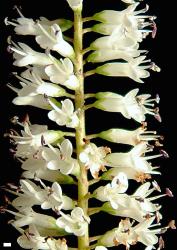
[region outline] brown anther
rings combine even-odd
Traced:
[[[155,146],[158,147],[162,147],[164,145],[157,140],[156,142],[155,140]]]
[[[144,199],[140,197],[134,199],[141,203],[145,202],[144,201]]]
[[[174,197],[174,196],[172,192],[169,188],[166,188],[166,192],[165,192],[168,197]]]
[[[16,125],[18,123],[19,119],[19,117],[17,116],[15,116],[11,118],[10,121],[12,123]]]
[[[171,220],[168,224],[168,227],[172,229],[176,229],[175,222],[175,220]]]
[[[85,138],[84,137],[83,141],[85,144],[89,144],[90,142],[90,140]]]
[[[165,248],[165,243],[162,237],[163,236],[160,236],[159,241],[159,250]]]
[[[7,52],[9,53],[13,53],[12,48],[9,44],[7,47]]]
[[[161,189],[158,183],[154,180],[152,183],[153,187],[159,192],[161,192]]]
[[[142,122],[142,126],[143,130],[146,130],[147,128],[147,122]]]
[[[41,137],[41,146],[44,146],[46,144],[45,141],[43,134]]]
[[[143,217],[148,220],[149,218],[150,220],[151,216],[150,214],[147,214],[144,216]]]
[[[28,123],[29,125],[29,115],[26,113],[22,121],[22,123]]]
[[[162,122],[162,118],[161,118],[160,114],[157,114],[154,116],[155,118],[158,122]]]
[[[151,179],[152,178],[150,174],[146,173],[138,173],[137,175],[136,173],[135,180],[138,182],[144,183],[147,179]]]
[[[161,215],[159,211],[156,211],[156,215],[155,213],[157,223],[159,223],[161,219]]]
[[[100,168],[101,171],[103,172],[107,171],[106,167],[103,165],[101,165]]]
[[[160,150],[160,152],[163,156],[165,158],[169,158],[169,157],[168,153],[164,150]]]
[[[105,148],[104,146],[104,150],[106,154],[112,153],[111,152],[111,148],[110,148],[106,146]]]
[[[156,23],[152,20],[152,25],[151,25],[153,29],[152,32],[152,38],[155,38],[157,33],[157,27]]]
[[[119,245],[119,243],[115,237],[113,240],[114,245],[117,246]]]

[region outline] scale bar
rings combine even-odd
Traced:
[[[3,245],[3,247],[11,247],[11,243],[9,242],[4,242]]]

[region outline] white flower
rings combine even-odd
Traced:
[[[113,37],[113,34],[115,34],[114,39],[116,42],[117,43],[116,46],[118,46],[119,41],[123,40],[124,38],[125,43],[125,47],[127,41],[131,41],[131,43],[138,45],[138,43],[142,42],[145,37],[149,36],[147,35],[153,31],[150,29],[138,29],[138,27],[136,28],[130,26],[126,27],[120,24],[116,25],[117,24],[110,24],[100,23],[95,25],[92,28],[93,31],[107,36],[110,36],[105,38],[101,40],[103,41],[107,39],[107,40],[112,37]],[[112,46],[114,46],[113,44],[112,42]]]
[[[61,101],[62,105],[62,107],[60,108],[53,103],[53,102],[49,100],[50,105],[55,109],[51,111],[48,114],[49,119],[50,119],[58,124],[58,125],[63,126],[65,125],[66,127],[75,128],[79,125],[79,121],[78,117],[75,110],[75,113],[74,111],[74,107],[72,102],[70,99],[66,99],[63,101]]]
[[[27,45],[23,43],[18,43],[18,45],[14,43],[13,42],[14,47],[12,46],[10,46],[10,50],[14,51],[13,56],[15,60],[13,64],[16,66],[22,67],[25,66],[32,64],[37,65],[41,65],[45,66],[49,64],[51,64],[51,60],[48,55],[47,55],[44,53],[37,52],[33,50]]]
[[[154,140],[154,141],[158,142],[158,139],[163,139],[163,137],[159,135],[158,136],[156,131],[150,131],[146,130],[146,126],[144,125],[134,130],[130,130],[115,128],[104,131],[103,131],[97,135],[100,138],[107,140],[111,142],[117,143],[126,144],[134,146],[144,141],[150,141]]]
[[[134,89],[130,91],[129,91],[124,97],[118,94],[117,94],[110,92],[101,92],[96,94],[96,98],[100,99],[94,103],[93,106],[102,110],[110,112],[121,112],[122,115],[128,119],[132,118],[138,122],[141,123],[146,120],[145,119],[145,115],[148,114],[152,115],[159,121],[161,121],[158,108],[151,108],[154,106],[154,102],[159,103],[159,99],[158,95],[157,97],[153,99],[148,99],[152,96],[149,94],[144,94],[136,96],[139,90],[140,89]]]
[[[38,186],[33,182],[29,180],[20,180],[20,185],[21,183],[20,189],[21,193],[18,193],[18,197],[13,200],[12,205],[18,208],[19,207],[31,207],[35,205],[41,205],[42,210],[43,209],[48,209],[52,208],[53,210],[58,212],[62,209],[66,210],[71,209],[73,208],[73,204],[72,199],[68,198],[70,197],[64,196],[62,194],[62,190],[59,184],[56,182],[53,183],[51,188],[46,186],[40,181],[43,188],[39,186]]]
[[[79,158],[82,163],[89,169],[90,169],[91,174],[95,179],[99,177],[98,176],[100,170],[104,171],[105,167],[104,168],[105,163],[105,159],[104,161],[106,155],[109,151],[109,149],[105,147],[98,147],[93,143],[88,143],[90,144],[86,145],[85,149],[80,153]]]
[[[146,78],[150,76],[150,73],[146,70],[149,69],[159,72],[160,70],[158,66],[157,67],[154,63],[150,63],[147,65],[143,65],[147,62],[150,62],[150,60],[145,60],[146,56],[141,56],[126,62],[119,62],[107,63],[102,66],[96,68],[96,73],[103,75],[115,77],[128,77],[139,83],[143,83],[143,82],[142,78]]]
[[[135,48],[123,48],[121,49],[101,49],[97,50],[89,55],[87,58],[87,61],[90,62],[95,63],[108,61],[109,60],[122,59],[126,61],[130,61],[132,58],[140,56],[141,53],[145,51],[138,50]]]
[[[50,249],[46,241],[46,237],[41,237],[35,225],[34,224],[30,224],[28,229],[24,231],[24,232],[21,236],[17,238],[17,242],[20,246],[21,247],[25,249],[31,249],[36,250],[41,249],[46,250]]]
[[[82,236],[84,235],[86,231],[87,225],[90,221],[90,219],[86,216],[85,216],[83,211],[82,208],[78,207],[76,207],[71,211],[71,215],[67,215],[60,211],[61,217],[57,219],[56,223],[60,228],[64,228],[65,231],[69,233],[72,233],[77,236]]]
[[[142,184],[134,193],[133,195],[121,194],[119,194],[120,198],[119,201],[119,205],[118,209],[113,209],[110,203],[111,202],[105,202],[101,208],[101,211],[104,211],[108,213],[116,216],[127,217],[131,218],[139,222],[143,221],[145,217],[153,216],[155,213],[158,217],[159,222],[162,217],[159,211],[161,207],[158,203],[153,203],[151,202],[168,194],[163,194],[155,196],[149,197],[148,197],[151,193],[155,191],[160,191],[159,188],[157,189],[157,187],[150,188],[151,184],[149,182],[145,182],[147,183]]]
[[[37,95],[33,96],[19,96],[15,97],[12,101],[13,104],[22,106],[27,105],[35,107],[46,110],[51,110],[51,106],[48,103],[45,97],[41,95]],[[7,86],[9,87],[15,91],[14,87],[13,87],[9,85]],[[19,90],[16,89],[17,95]]]
[[[93,42],[91,43],[90,48],[94,50],[115,50],[115,54],[117,49],[117,51],[122,51],[126,52],[127,50],[127,53],[132,50],[136,51],[139,47],[139,45],[133,39],[126,37],[125,36],[121,29],[121,27],[117,27],[116,30],[115,30],[108,36],[101,37],[97,39]]]
[[[160,153],[156,155],[150,155],[146,156],[145,153],[150,152],[153,150],[146,142],[143,142],[138,144],[134,147],[127,153],[112,153],[108,155],[105,157],[106,165],[109,166],[116,168],[115,171],[112,169],[105,173],[105,178],[107,175],[107,177],[113,174],[113,172],[116,176],[119,172],[124,172],[127,176],[128,178],[137,180],[138,181],[144,181],[144,178],[150,178],[150,174],[159,174],[159,172],[155,170],[157,168],[152,166],[152,164],[148,162],[148,160],[163,156],[163,152]]]
[[[120,244],[126,245],[126,249],[130,249],[130,245],[134,245],[138,242],[140,242],[146,246],[148,247],[145,249],[151,249],[157,242],[158,244],[158,238],[155,234],[160,234],[162,230],[159,228],[153,230],[149,229],[150,227],[155,226],[156,226],[156,224],[152,225],[152,224],[155,219],[155,217],[151,217],[146,219],[134,226],[133,225],[127,217],[125,220],[120,221],[118,228],[115,228],[110,231],[109,231],[99,239],[99,243],[101,246],[101,244],[109,247],[116,246]]]
[[[56,229],[60,230],[56,225],[56,220],[54,217],[46,215],[46,214],[37,213],[32,210],[32,208],[27,208],[27,207],[24,209],[19,209],[19,212],[14,212],[9,210],[5,210],[10,213],[11,213],[16,216],[15,222],[14,220],[12,223],[12,225],[17,228],[20,228],[28,225],[33,224],[44,229],[52,229],[56,230]]]
[[[126,176],[123,172],[121,173],[120,173],[116,176],[113,178],[112,182],[104,186],[102,186],[98,188],[94,191],[94,197],[102,201],[109,201],[113,209],[118,209],[119,205],[119,203],[124,205],[124,200],[120,199],[123,197],[119,194],[125,193],[128,187],[128,181]]]
[[[53,170],[57,170],[59,169],[62,174],[66,175],[73,174],[77,175],[79,170],[79,168],[78,163],[76,159],[72,158],[73,149],[72,144],[68,139],[66,139],[60,144],[58,144],[59,149],[57,148],[53,148],[51,145],[50,148],[45,148],[42,153],[43,158],[46,160],[48,169]]]
[[[33,72],[32,72],[28,74],[27,78],[24,77],[24,78],[17,75],[15,76],[21,81],[19,82],[22,88],[20,89],[17,88],[8,84],[8,87],[17,92],[18,96],[23,97],[28,97],[39,95],[39,94],[44,95],[55,97],[65,96],[66,92],[64,89],[55,84],[48,82],[42,80],[40,76],[39,76]]]
[[[42,147],[37,150],[33,151],[35,150],[33,148],[29,148],[31,155],[26,154],[26,150],[24,151],[20,148],[19,152],[18,153],[19,157],[23,156],[29,158],[22,162],[21,169],[25,170],[22,175],[24,178],[33,179],[39,178],[40,179],[46,180],[52,182],[56,182],[56,181],[61,184],[71,184],[73,183],[73,179],[71,176],[65,175],[60,172],[63,170],[64,174],[67,170],[68,169],[63,169],[61,167],[61,171],[56,170],[51,170],[48,168],[48,164],[51,160],[57,159],[57,157],[55,153],[54,152],[58,153],[57,149],[51,149],[47,147]],[[26,147],[26,145],[22,145],[20,146]]]
[[[24,71],[21,73],[21,77],[22,77],[29,80],[31,79],[31,75],[32,73],[36,75],[39,75],[37,76],[41,78],[41,79],[49,81],[50,80],[46,73],[45,74],[45,69],[44,67],[39,65],[34,65],[36,66],[28,66],[28,68]]]
[[[28,122],[24,122],[24,130],[21,131],[22,135],[23,136],[18,135],[14,134],[16,135],[11,134],[8,136],[14,140],[16,144],[28,145],[32,147],[37,150],[40,147],[47,144],[51,144],[55,142],[59,139],[64,136],[64,133],[60,131],[50,130],[49,131],[46,125],[42,125],[34,124],[32,125]]]
[[[74,90],[79,87],[79,82],[76,76],[74,75],[73,70],[73,64],[69,58],[60,59],[59,61],[49,55],[51,59],[52,63],[45,68],[45,72],[49,77],[52,82],[60,84],[67,87],[68,88]]]
[[[21,16],[15,20],[11,21],[9,21],[7,17],[5,20],[5,24],[8,25],[12,25],[16,27],[14,29],[17,34],[22,35],[38,35],[42,33],[42,32],[38,25],[37,26],[37,22],[40,24],[46,28],[44,29],[48,29],[49,30],[51,25],[56,24],[60,25],[62,31],[65,31],[72,27],[72,22],[68,20],[64,19],[59,19],[53,20],[51,21],[44,17],[40,17],[39,20],[35,21],[34,20],[30,18],[25,18],[20,12]]]
[[[39,23],[37,24],[43,33],[37,36],[36,37],[36,41],[40,46],[41,48],[46,49],[57,51],[60,54],[65,57],[68,57],[73,58],[74,56],[74,52],[73,48],[69,43],[64,40],[60,26],[56,24],[52,24],[54,25],[50,26],[50,30],[44,28],[46,27],[44,26]]]
[[[71,8],[75,11],[78,9],[79,9],[83,6],[82,5],[83,0],[66,0]]]
[[[102,33],[102,30],[104,34],[106,29],[106,34],[109,30],[109,34],[115,30],[119,26],[124,34],[124,35],[132,38],[136,40],[135,41],[139,40],[140,42],[144,38],[150,33],[152,32],[152,37],[154,37],[156,32],[156,25],[154,21],[156,17],[143,14],[149,9],[148,5],[143,9],[136,11],[135,10],[139,3],[134,3],[136,4],[132,4],[122,11],[109,10],[105,10],[101,12],[97,13],[93,16],[93,19],[104,23],[106,25],[96,25],[96,27],[93,27],[94,31]]]

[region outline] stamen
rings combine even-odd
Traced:
[[[160,152],[164,158],[169,158],[169,157],[168,153],[164,150],[160,150]]]
[[[153,62],[152,61],[150,69],[156,72],[160,72],[161,71],[160,67],[159,67]]]
[[[169,188],[166,188],[166,195],[169,197],[173,198],[174,196],[172,192]]]

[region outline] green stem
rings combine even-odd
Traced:
[[[65,97],[68,97],[72,99],[75,99],[75,95],[69,93],[65,93]]]
[[[93,19],[93,17],[86,17],[82,19],[83,22],[92,21]]]
[[[71,137],[75,137],[75,133],[71,132],[64,132],[64,135],[67,136]]]
[[[94,93],[87,93],[89,94],[85,94],[85,99],[92,98],[94,98],[96,94]]]
[[[84,147],[85,130],[85,126],[84,97],[84,86],[83,63],[83,53],[82,55],[83,47],[83,30],[82,13],[82,9],[77,9],[79,10],[74,11],[74,39],[75,59],[74,63],[75,69],[75,73],[78,79],[80,84],[78,89],[75,92],[75,106],[77,110],[79,110],[78,114],[79,122],[80,120],[79,125],[76,129],[76,148],[77,158],[80,165],[80,175],[78,178],[78,206],[82,208],[86,216],[87,214],[88,216],[88,199],[84,199],[88,193],[88,184],[87,171],[84,165],[79,160],[79,155],[82,151]],[[78,237],[78,250],[84,250],[88,249],[89,245],[89,241],[88,226],[87,227],[84,236],[82,236]]]
[[[102,235],[98,235],[100,236],[96,236],[90,237],[90,243],[98,240]]]
[[[90,140],[98,137],[99,134],[90,134],[92,135],[87,135],[86,138],[86,140]]]
[[[83,30],[83,34],[85,34],[89,32],[92,32],[92,28],[86,28]]]
[[[92,207],[94,208],[89,208],[88,211],[89,216],[93,215],[100,212],[101,211],[101,207]]]
[[[94,70],[87,71],[84,75],[86,77],[90,76],[96,73],[96,72],[95,68]]]

